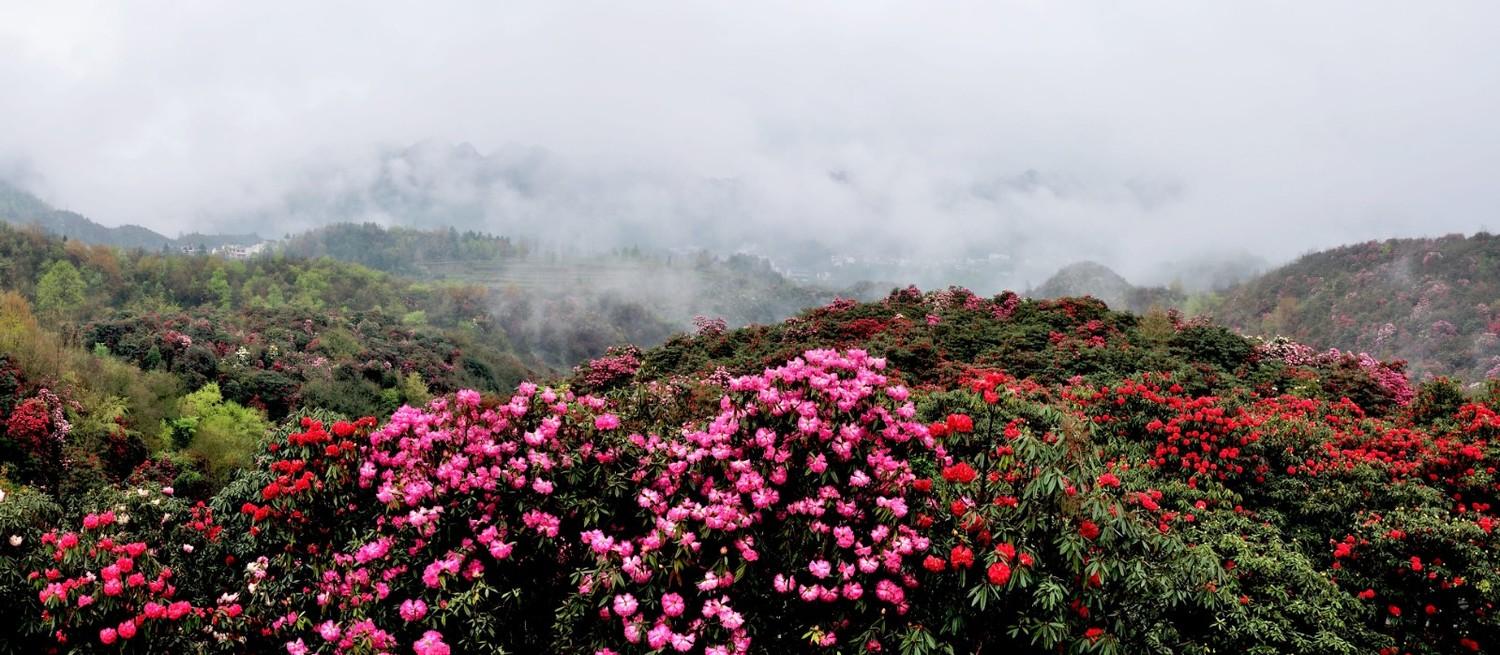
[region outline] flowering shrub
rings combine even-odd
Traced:
[[[1395,638],[1391,652],[1414,651],[1460,653],[1480,651],[1479,646],[1500,643],[1500,629],[1493,618],[1500,596],[1492,580],[1500,571],[1500,545],[1484,516],[1451,514],[1433,509],[1398,509],[1388,513],[1364,512],[1358,518],[1356,531],[1335,542],[1330,550],[1340,587],[1357,596],[1363,605],[1361,614],[1384,625],[1384,631]]]
[[[1310,347],[1281,337],[1257,344],[1256,351],[1259,356],[1279,361],[1292,366],[1305,367],[1342,368],[1361,372],[1379,390],[1379,394],[1400,407],[1412,402],[1417,392],[1404,372],[1404,364],[1383,362],[1366,353],[1342,352],[1334,348],[1320,354]]]
[[[627,382],[640,368],[640,350],[634,346],[610,347],[605,355],[574,368],[573,384],[583,390],[606,391]]]
[[[910,459],[936,446],[925,426],[914,421],[915,409],[904,386],[887,384],[884,361],[856,351],[810,351],[780,367],[730,381],[717,415],[704,424],[686,426],[677,434],[631,436],[621,455],[629,465],[640,511],[632,517],[616,517],[619,528],[584,532],[580,537],[600,563],[584,573],[578,589],[614,627],[602,632],[611,652],[652,652],[666,647],[720,654],[758,652],[765,647],[832,647],[840,643],[879,644],[906,630],[912,590],[919,586],[918,564],[930,545],[906,494],[916,477]],[[766,609],[792,621],[767,622]]]
[[[1232,602],[1225,591],[1214,592],[1227,581],[1212,553],[1174,537],[1169,527],[1175,517],[1157,504],[1161,494],[1128,491],[1124,481],[1134,473],[1102,462],[1092,446],[1094,429],[1062,408],[1025,397],[1019,388],[995,387],[996,375],[975,382],[975,393],[957,392],[931,397],[932,410],[952,412],[943,423],[949,462],[936,479],[917,483],[933,491],[923,506],[939,524],[949,523],[957,529],[934,530],[934,553],[925,564],[937,577],[922,605],[933,609],[928,624],[940,627],[942,640],[961,645],[961,653],[1039,648],[1049,651],[1145,652],[1194,638],[1183,617],[1208,615]],[[969,605],[951,603],[956,597],[968,597]]]
[[[183,648],[235,650],[242,633],[240,622],[244,609],[236,592],[219,592],[213,581],[198,577],[211,546],[221,538],[222,528],[214,522],[212,511],[202,503],[191,505],[170,496],[170,490],[139,489],[121,494],[112,508],[85,515],[76,529],[48,530],[37,539],[40,569],[30,573],[41,610],[36,627],[58,645],[91,650],[97,646],[124,647],[139,644],[138,650]]]

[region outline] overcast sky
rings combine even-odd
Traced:
[[[556,198],[531,201],[517,216],[540,223],[559,206],[577,223],[606,223],[621,215],[668,224],[720,208],[729,219],[781,237],[802,231],[817,239],[911,241],[929,252],[954,239],[1035,239],[1036,247],[1099,258],[1131,270],[1170,248],[1245,248],[1275,260],[1327,245],[1372,238],[1495,229],[1500,187],[1500,2],[875,2],[623,3],[139,2],[86,4],[0,0],[0,170],[54,203],[111,224],[136,222],[171,235],[250,213],[268,218],[262,234],[280,234],[275,211],[289,190],[371,164],[376,149],[422,142],[469,142],[482,152],[536,149],[548,155]],[[701,206],[693,204],[706,180],[732,184],[734,193]],[[516,216],[500,216],[496,230],[519,230]]]

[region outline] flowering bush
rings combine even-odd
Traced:
[[[84,516],[75,529],[51,529],[36,539],[37,569],[29,573],[41,611],[33,628],[51,637],[55,644],[72,648],[123,647],[139,644],[138,650],[159,649],[236,650],[242,634],[241,619],[244,609],[237,593],[217,588],[218,579],[203,576],[214,565],[204,562],[223,532],[203,503],[192,504],[170,497],[170,490],[137,489],[119,494],[110,508]]]
[[[630,471],[639,513],[615,518],[617,528],[584,532],[580,537],[599,563],[584,572],[579,585],[580,600],[602,607],[598,614],[614,626],[599,633],[611,652],[652,652],[666,647],[720,654],[758,652],[763,648],[879,644],[909,629],[904,618],[912,608],[908,595],[919,586],[919,563],[930,543],[907,495],[915,476],[910,459],[936,446],[925,426],[914,421],[915,409],[904,386],[888,384],[884,361],[856,351],[810,351],[780,367],[730,381],[717,415],[704,424],[688,425],[677,434],[632,434],[621,453]]]

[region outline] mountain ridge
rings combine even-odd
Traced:
[[[13,183],[0,179],[0,221],[19,227],[36,226],[51,234],[95,245],[106,245],[132,249],[157,250],[173,248],[199,248],[206,249],[230,245],[252,245],[264,240],[256,234],[210,234],[190,233],[171,238],[145,227],[133,224],[109,227],[74,211],[59,209]]]

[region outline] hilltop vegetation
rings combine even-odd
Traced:
[[[1364,351],[1381,358],[1406,360],[1414,376],[1449,375],[1476,382],[1500,374],[1500,247],[1500,237],[1483,233],[1468,237],[1453,235],[1436,239],[1396,239],[1358,244],[1310,254],[1227,292],[1212,310],[1215,317],[1232,327],[1254,334],[1283,335],[1315,346]]]

